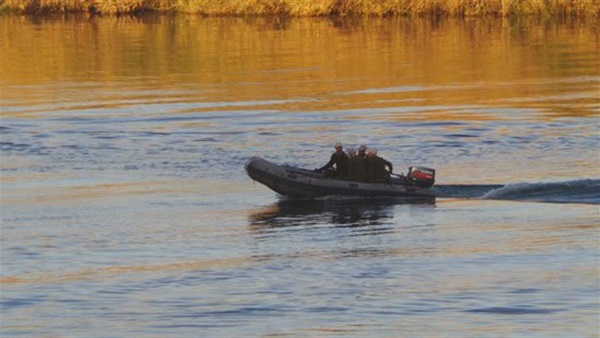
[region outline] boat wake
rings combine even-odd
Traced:
[[[471,198],[501,200],[515,200],[560,203],[575,203],[600,204],[600,179],[584,179],[580,180],[575,180],[559,182],[518,183],[503,185],[440,185],[433,188],[438,193],[440,197],[451,198]]]

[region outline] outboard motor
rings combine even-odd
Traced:
[[[423,188],[428,188],[432,186],[435,182],[435,169],[425,167],[421,167],[411,166],[408,171],[407,180],[408,181],[417,186]]]

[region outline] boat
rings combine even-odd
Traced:
[[[279,165],[266,160],[260,157],[253,157],[246,162],[245,169],[250,178],[266,186],[279,194],[292,197],[317,198],[328,196],[387,197],[419,197],[432,198],[439,197],[438,193],[430,187],[434,184],[436,170],[424,167],[410,167],[407,176],[397,175],[384,182],[367,182],[328,177],[326,174],[287,165]]]

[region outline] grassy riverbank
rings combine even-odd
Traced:
[[[326,16],[333,15],[341,16],[348,15],[375,16],[400,15],[438,15],[461,16],[480,16],[491,15],[502,16],[525,15],[560,16],[600,16],[600,0],[0,0],[0,11],[5,12],[30,13],[71,12],[87,12],[99,14],[121,14],[145,12],[180,12],[214,16],[235,15],[239,16],[256,15]]]

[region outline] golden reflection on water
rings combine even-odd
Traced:
[[[86,185],[42,187],[38,186],[29,188],[17,187],[16,193],[12,194],[10,188],[3,188],[3,203],[20,205],[24,205],[33,203],[38,204],[70,204],[74,202],[81,203],[86,200],[92,200],[102,198],[107,199],[122,198],[133,195],[153,194],[173,192],[182,192],[180,187],[178,191],[173,188],[165,188],[165,182],[152,181],[152,188],[148,188],[148,182],[127,182],[108,184],[92,184]],[[8,198],[5,196],[15,196]]]
[[[134,274],[159,272],[197,270],[212,269],[217,269],[238,268],[248,263],[251,259],[240,257],[234,258],[202,259],[180,262],[163,264],[143,265],[129,265],[87,268],[76,271],[71,271],[40,274],[34,274],[19,276],[8,276],[0,279],[0,284],[21,284],[25,283],[46,284],[89,280],[113,279],[117,276],[125,274]]]
[[[556,97],[565,104],[549,112],[550,116],[596,116],[598,105],[594,82],[584,77],[600,72],[597,56],[599,49],[597,21],[540,21],[536,19],[419,19],[399,18],[338,21],[334,19],[205,18],[194,16],[97,17],[73,16],[35,19],[17,16],[0,17],[1,98],[18,106],[69,100],[86,103],[86,86],[106,88],[101,99],[69,109],[114,108],[119,105],[122,90],[164,88],[197,91],[194,95],[182,94],[176,96],[178,101],[232,102],[249,101],[248,109],[281,109],[280,105],[256,100],[296,100],[286,103],[286,110],[319,111],[337,109],[372,109],[398,106],[398,102],[407,101],[413,106],[462,105],[498,105],[543,108],[551,107],[545,98]],[[573,84],[555,79],[580,77],[582,92],[590,95],[559,97]],[[465,113],[450,114],[443,108],[429,108],[428,119],[465,119]],[[2,114],[23,117],[26,113],[49,111],[57,108],[36,107]],[[239,109],[236,104],[229,106],[193,107],[193,112]],[[61,82],[61,97],[51,88],[38,89],[30,86],[46,86]],[[490,114],[469,114],[472,119],[494,119]],[[540,91],[535,85],[552,80],[552,85]],[[415,117],[395,115],[394,119]]]
[[[239,185],[213,179],[179,180],[126,181],[115,183],[106,183],[90,182],[86,184],[78,184],[77,181],[69,182],[67,175],[36,173],[20,179],[12,177],[3,178],[2,182],[14,184],[11,186],[3,186],[2,191],[2,203],[6,205],[29,205],[33,203],[38,204],[57,205],[62,204],[67,205],[75,202],[79,204],[96,202],[100,200],[130,199],[136,197],[155,195],[155,196],[168,194],[181,195],[192,194],[197,198],[202,198],[206,196],[241,192]],[[51,182],[46,187],[44,181]],[[61,186],[61,180],[67,183]]]

